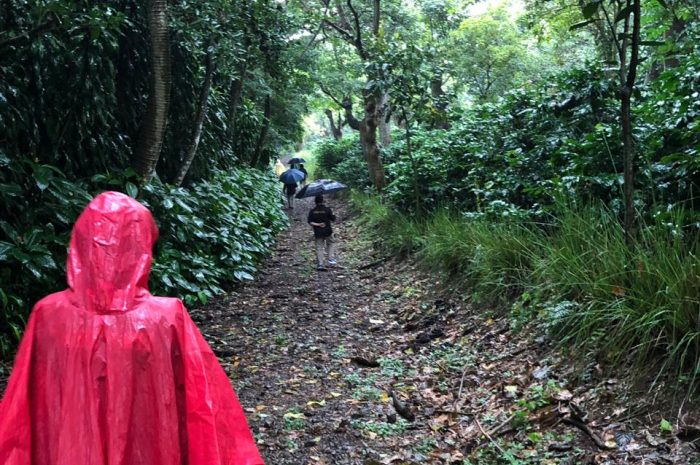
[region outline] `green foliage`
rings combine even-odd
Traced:
[[[210,181],[201,181],[186,189],[164,185],[152,184],[145,188],[145,202],[151,209],[161,230],[161,236],[154,259],[153,282],[155,290],[163,294],[180,297],[189,305],[204,303],[213,296],[221,293],[223,287],[233,282],[252,280],[258,261],[267,254],[268,247],[274,240],[278,232],[286,226],[286,218],[279,207],[279,192],[274,178],[254,170],[233,170],[219,173]]]
[[[132,195],[139,194],[140,200],[149,206],[160,229],[160,238],[156,247],[151,285],[153,291],[159,294],[180,297],[189,305],[201,304],[233,283],[252,279],[256,264],[266,253],[275,236],[286,224],[286,218],[278,206],[278,188],[273,178],[251,169],[234,169],[186,188],[175,188],[155,182],[139,192],[133,182],[133,173],[127,172],[121,177],[96,176],[88,182],[71,182],[55,168],[30,162],[6,162],[0,171],[0,208],[2,212],[0,229],[0,357],[8,355],[18,340],[31,306],[47,293],[65,289],[66,247],[74,221],[95,193],[107,189],[124,191]],[[251,193],[255,193],[255,203],[251,203]]]
[[[489,10],[484,14],[467,18],[451,34],[451,47],[449,55],[454,65],[456,77],[460,85],[466,87],[470,95],[481,101],[488,101],[523,82],[526,78],[532,79],[535,69],[528,69],[529,62],[527,46],[505,7],[501,6]],[[463,51],[469,49],[469,54]]]
[[[146,3],[120,0],[97,6],[85,1],[70,2],[27,0],[8,0],[0,11],[0,22],[4,26],[0,38],[0,149],[9,159],[27,159],[57,167],[70,179],[86,178],[99,173],[119,173],[129,166],[144,115],[149,85],[147,12]],[[216,67],[201,142],[187,180],[205,179],[218,169],[227,169],[237,164],[250,162],[262,126],[265,96],[272,95],[273,104],[269,131],[263,147],[263,159],[301,139],[301,116],[305,111],[305,95],[312,85],[305,70],[310,67],[309,57],[301,58],[297,50],[306,44],[288,38],[298,25],[292,11],[282,10],[276,3],[266,0],[235,2],[228,0],[208,0],[200,2],[176,2],[168,6],[172,64],[171,102],[166,133],[157,173],[163,181],[172,181],[194,132],[193,121],[204,76],[206,54],[211,54]],[[232,79],[242,78],[241,104],[235,121],[229,117],[233,113],[231,96]]]
[[[616,105],[613,90],[600,69],[566,72],[548,84],[526,91],[513,91],[495,103],[477,105],[465,111],[449,130],[424,129],[415,131],[411,139],[412,156],[407,155],[405,138],[397,139],[387,151],[388,171],[391,181],[387,191],[388,198],[401,209],[414,210],[414,195],[409,187],[417,171],[420,180],[419,191],[422,209],[430,211],[445,205],[453,206],[460,210],[493,217],[522,216],[525,211],[538,215],[558,198],[602,198],[607,200],[619,197],[616,171],[617,165],[606,150],[606,144],[615,138]]]
[[[371,237],[377,239],[377,246],[385,248],[391,252],[402,254],[412,253],[418,249],[422,242],[422,225],[417,221],[397,212],[371,195],[354,192],[350,200],[355,208],[364,213],[359,222],[365,231],[369,231]]]
[[[446,211],[438,211],[427,222],[422,240],[424,245],[417,255],[429,269],[446,274],[454,279],[460,285],[467,286],[476,299],[502,299],[514,296],[521,292],[532,266],[531,249],[534,237],[533,232],[518,222],[491,222],[484,219],[471,219],[456,216]]]
[[[0,155],[0,357],[9,354],[20,337],[28,311],[36,300],[47,293],[65,286],[65,260],[69,234],[74,221],[90,199],[86,183],[68,181],[62,172],[48,165],[42,165],[29,161],[12,161]]]
[[[324,178],[333,179],[355,188],[363,189],[367,189],[371,184],[366,164],[363,157],[358,135],[354,134],[338,141],[327,139],[321,142],[315,147],[314,151],[317,162],[317,167],[315,177],[319,179]]]

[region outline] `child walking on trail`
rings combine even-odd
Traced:
[[[287,208],[289,209],[293,209],[294,195],[296,191],[297,188],[297,184],[285,184],[283,189],[285,196],[286,194],[287,202]]]
[[[305,169],[304,164],[300,164],[298,169],[304,174],[304,178],[301,182],[302,187],[303,186],[307,184],[308,178],[308,171]]]
[[[335,258],[334,243],[332,232],[331,222],[337,220],[331,209],[324,204],[323,196],[319,195],[315,197],[315,207],[311,209],[308,215],[308,223],[313,227],[317,260],[317,269],[320,271],[326,271],[324,256],[324,251],[329,266],[335,266],[337,262]]]

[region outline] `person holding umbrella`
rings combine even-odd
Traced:
[[[304,178],[301,182],[302,186],[306,184],[308,180],[308,172],[305,168],[303,162],[301,165],[300,163],[298,170],[302,172],[304,174]]]
[[[324,199],[322,195],[315,196],[315,206],[310,211],[308,215],[308,223],[312,226],[314,233],[316,254],[317,258],[317,270],[322,271],[326,271],[324,255],[325,250],[325,257],[328,261],[328,265],[335,266],[337,263],[335,258],[333,233],[331,223],[337,219],[331,209],[324,204]]]
[[[304,179],[304,173],[296,169],[289,169],[280,175],[279,179],[284,185],[283,191],[287,198],[288,209],[293,209],[293,205],[294,195],[296,191],[298,183]]]
[[[293,209],[294,194],[295,194],[297,187],[298,187],[296,183],[292,183],[294,184],[284,184],[284,186],[283,191],[287,199],[287,208],[289,209]]]

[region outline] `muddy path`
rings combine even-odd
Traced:
[[[300,202],[289,212],[291,228],[280,236],[275,249],[255,281],[193,315],[233,381],[265,459],[270,465],[375,464],[618,464],[692,463],[698,458],[694,441],[700,436],[694,417],[686,412],[683,423],[661,424],[665,411],[647,401],[643,387],[603,375],[596,367],[573,367],[553,350],[540,328],[513,328],[511,321],[489,308],[470,309],[464,294],[441,291],[440,281],[413,268],[410,262],[381,256],[363,236],[344,202],[330,200],[339,220],[336,230],[340,266],[325,272],[316,271],[311,231],[305,220],[311,202]]]
[[[622,372],[618,379],[595,363],[577,366],[553,348],[544,328],[515,326],[509,318],[490,306],[470,307],[467,290],[445,290],[438,278],[418,271],[410,261],[385,256],[366,237],[342,200],[329,201],[339,220],[335,230],[340,265],[327,271],[316,271],[312,234],[305,218],[311,204],[307,199],[290,211],[290,229],[282,234],[254,281],[191,314],[229,375],[243,405],[267,465],[387,465],[442,464],[446,465],[499,464],[521,465],[538,464],[700,464],[696,443],[700,438],[700,409],[683,400],[685,391],[668,382],[659,396],[642,383],[631,383]],[[0,389],[10,368],[5,364],[0,371]]]

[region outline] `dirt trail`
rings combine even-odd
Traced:
[[[291,228],[280,236],[271,257],[267,259],[255,280],[223,298],[190,312],[233,381],[267,465],[413,465],[422,463],[451,465],[492,464],[700,464],[695,443],[700,437],[700,416],[686,404],[675,405],[676,417],[647,401],[646,390],[604,375],[597,365],[574,367],[552,350],[543,328],[512,328],[512,322],[487,306],[471,309],[464,294],[444,291],[436,278],[417,271],[410,262],[384,258],[360,234],[344,202],[329,201],[339,220],[335,233],[339,247],[339,267],[323,272],[316,271],[312,235],[305,218],[311,204],[307,199],[289,211]],[[682,421],[664,425],[660,419],[682,417]]]
[[[470,310],[462,297],[442,292],[435,278],[419,273],[407,262],[384,260],[360,236],[343,202],[330,201],[340,221],[336,227],[340,267],[326,272],[316,272],[311,233],[305,219],[311,204],[307,200],[290,212],[291,229],[283,234],[255,282],[219,302],[193,314],[234,382],[266,461],[269,465],[376,464],[542,464],[691,463],[696,456],[692,426],[683,441],[659,428],[660,413],[635,400],[639,394],[631,385],[603,376],[593,366],[573,383],[575,370],[552,353],[537,327],[515,333],[506,318],[498,318],[490,309]]]

